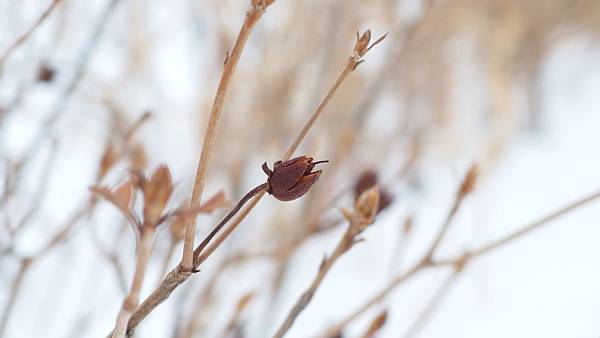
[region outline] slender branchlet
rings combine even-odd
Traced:
[[[481,257],[521,238],[525,235],[537,230],[569,212],[588,204],[600,198],[600,191],[597,191],[548,214],[533,222],[521,227],[517,230],[481,246],[475,249],[469,250],[455,258],[429,260],[424,258],[419,261],[395,277],[384,287],[349,314],[330,327],[318,337],[330,337],[341,332],[346,326],[360,316],[369,309],[383,301],[388,295],[405,282],[425,270],[435,267],[451,267],[458,271],[462,271],[472,259]]]
[[[206,180],[207,170],[214,146],[219,122],[222,114],[224,102],[236,68],[243,50],[254,27],[262,16],[266,8],[275,1],[261,1],[253,0],[251,6],[246,15],[246,18],[235,42],[231,53],[228,53],[224,64],[224,68],[221,77],[213,103],[208,123],[205,134],[201,153],[198,162],[197,171],[194,183],[191,200],[191,205],[196,206],[200,204]],[[197,217],[192,217],[187,221],[181,264],[181,268],[185,271],[191,271],[193,268],[194,252],[194,240],[196,229]]]
[[[46,9],[28,30],[21,35],[6,49],[0,58],[0,74],[5,62],[15,50],[27,40],[42,24],[49,16],[56,7],[62,0],[53,0],[50,4]]]
[[[203,249],[190,251],[193,247],[195,228],[195,219],[186,225],[186,235],[184,241],[184,251],[181,263],[167,274],[160,284],[137,309],[130,318],[126,335],[131,336],[141,321],[170,296],[173,291],[181,284],[186,281],[189,277],[228,237],[254,208],[266,193],[266,191],[259,191],[238,214],[227,227],[221,227],[218,233]],[[378,39],[375,43],[368,45],[370,38],[370,31],[368,31],[356,42],[352,56],[349,58],[340,75],[294,141],[282,157],[282,161],[289,160],[334,95],[346,78],[358,65],[369,50],[383,39],[385,35]],[[236,44],[240,43],[240,49],[247,39],[251,29],[264,11],[273,1],[261,0],[253,0],[252,7],[246,16],[246,20],[239,35],[247,35],[236,40]],[[192,197],[192,205],[198,204],[203,186],[206,172],[207,156],[201,155],[195,182],[196,198]],[[227,75],[223,74],[220,82],[219,89],[223,84],[227,89],[231,74]],[[233,50],[229,55],[225,64],[226,68],[233,58],[239,58],[241,54],[241,48],[236,56]],[[223,104],[223,97],[216,98],[215,103]],[[219,115],[222,107],[215,108],[213,103],[213,107]],[[202,148],[211,146],[206,141]],[[194,256],[194,251],[200,252],[198,256]],[[214,128],[219,119],[215,119]],[[218,89],[217,96],[222,95]],[[209,123],[208,133],[211,128]]]
[[[310,285],[297,300],[288,314],[273,336],[273,338],[282,338],[290,329],[300,314],[312,300],[318,288],[337,260],[357,243],[361,241],[358,237],[374,220],[379,208],[379,192],[377,187],[375,186],[362,193],[356,202],[353,211],[343,209],[342,211],[349,224],[347,229],[331,255],[323,258],[317,273]]]

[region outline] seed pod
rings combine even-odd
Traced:
[[[267,185],[268,184],[267,192],[272,195],[277,199],[283,201],[290,201],[298,198],[305,194],[318,179],[322,171],[320,170],[312,172],[312,170],[316,164],[328,162],[324,161],[313,162],[313,158],[304,156],[300,156],[283,162],[279,161],[275,162],[273,170],[269,168],[266,162],[262,165],[263,171],[268,175]]]

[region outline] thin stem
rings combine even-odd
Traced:
[[[282,161],[289,160],[304,139],[311,128],[322,113],[329,102],[349,74],[355,69],[355,65],[349,60],[346,65],[331,88],[328,91],[326,95],[320,103],[314,112],[283,156]]]
[[[438,288],[423,310],[419,314],[415,320],[403,336],[403,338],[411,338],[417,336],[423,329],[428,321],[439,307],[442,302],[457,281],[461,270],[454,270],[451,274],[447,276]]]
[[[213,103],[203,143],[202,150],[198,162],[197,172],[195,178],[191,200],[191,205],[196,206],[200,204],[202,195],[206,180],[206,173],[214,145],[219,122],[222,114],[223,104],[235,70],[247,41],[253,28],[262,16],[267,5],[261,6],[257,6],[253,4],[247,15],[230,54],[226,60],[222,74]],[[195,233],[196,231],[197,217],[190,217],[186,224],[186,228],[181,265],[184,270],[192,270],[194,253],[193,253]]]
[[[0,322],[0,337],[3,337],[3,332],[8,325],[12,311],[20,293],[22,282],[26,273],[32,265],[65,240],[71,231],[84,216],[92,211],[96,204],[90,198],[85,205],[72,214],[65,224],[61,226],[59,231],[40,249],[34,254],[21,260],[21,266],[13,282],[8,302],[6,306]]]
[[[311,116],[294,141],[288,148],[282,159],[284,161],[290,159],[311,128],[322,113],[329,102],[347,77],[356,67],[359,61],[354,57],[350,57],[345,66],[333,85],[328,91],[326,95]],[[231,233],[241,222],[245,217],[263,197],[265,193],[262,193],[257,195],[255,199],[249,205],[242,214],[235,219],[232,223],[214,242],[214,244],[207,249],[208,255],[201,255],[198,260],[198,264],[204,261]]]
[[[266,182],[254,188],[244,195],[236,205],[213,229],[194,251],[194,262],[192,270],[186,270],[180,264],[168,273],[155,290],[134,312],[129,320],[127,331],[127,335],[131,336],[141,321],[170,296],[174,289],[184,282],[191,275],[192,271],[195,271],[207,256],[205,251],[212,253],[217,247],[207,246],[211,244],[212,240],[231,218],[254,196],[264,194],[266,187]]]
[[[264,195],[267,192],[263,190],[256,195],[252,200],[231,223],[228,227],[224,229],[222,233],[216,238],[212,242],[208,247],[201,252],[195,261],[195,268],[202,264],[226,239],[239,225],[256,205]]]
[[[134,275],[129,293],[125,298],[122,305],[116,321],[115,327],[113,331],[112,338],[121,338],[125,337],[128,322],[132,314],[137,307],[139,303],[140,294],[143,282],[149,259],[151,255],[155,230],[155,226],[145,226],[142,230],[140,244],[136,261],[136,266]]]
[[[322,334],[318,337],[325,338],[332,337],[340,333],[346,326],[372,307],[384,300],[390,292],[394,290],[397,286],[410,279],[429,266],[424,260],[419,263],[414,265],[409,269],[398,275],[393,279],[383,288],[364,303],[337,323],[329,328]]]
[[[88,64],[96,48],[110,17],[120,0],[108,0],[108,2],[102,11],[98,20],[94,26],[90,37],[81,51],[76,64],[73,70],[74,74],[52,106],[41,126],[35,134],[31,142],[29,143],[23,156],[17,164],[18,168],[17,172],[18,174],[22,171],[24,166],[30,161],[41,148],[44,138],[64,113],[72,96],[84,75]]]
[[[309,286],[297,300],[288,314],[273,336],[273,338],[281,338],[285,336],[301,313],[312,300],[317,290],[337,260],[358,242],[358,237],[367,226],[372,223],[379,203],[379,194],[377,190],[365,192],[359,199],[355,205],[355,210],[351,213],[348,211],[345,215],[349,222],[348,228],[338,243],[330,257],[325,257],[321,263],[317,274]]]
[[[178,242],[176,239],[172,239],[167,250],[167,253],[163,259],[160,270],[157,283],[157,287],[158,286],[167,272],[169,267],[169,264],[177,246]]]
[[[509,234],[473,250],[467,252],[455,258],[449,259],[444,259],[431,261],[424,258],[416,263],[405,272],[401,273],[376,294],[336,324],[329,328],[322,337],[327,337],[340,332],[346,326],[365,312],[370,308],[379,303],[400,285],[420,272],[428,268],[446,266],[459,266],[464,265],[473,258],[480,257],[493,251],[520,238],[534,230],[536,230],[565,214],[600,198],[600,191],[595,192],[565,206]]]
[[[22,286],[24,278],[31,265],[31,259],[26,258],[21,260],[19,269],[12,283],[7,304],[5,306],[2,317],[0,321],[0,337],[3,337],[5,332],[8,327],[8,324]]]
[[[600,197],[600,190],[582,198],[551,213],[528,225],[505,236],[491,242],[479,248],[469,252],[470,257],[482,255],[505,245],[512,241],[525,235],[546,225],[551,221],[588,203],[591,202]]]
[[[14,51],[28,39],[41,25],[48,17],[61,0],[53,0],[50,4],[46,9],[34,23],[31,27],[12,43],[2,55],[0,59],[0,73],[6,61]]]
[[[445,237],[462,203],[467,195],[472,192],[477,175],[477,170],[475,166],[472,166],[465,175],[460,186],[457,191],[453,204],[442,226],[434,239],[425,255],[425,259],[430,260],[432,259],[435,252],[438,248],[441,242]]]
[[[159,305],[167,299],[175,289],[189,278],[193,270],[197,269],[228,237],[254,208],[266,193],[264,190],[257,194],[232,222],[201,251],[195,258],[192,251],[192,265],[185,266],[183,263],[189,263],[189,249],[193,244],[193,232],[188,233],[191,228],[186,226],[186,240],[184,243],[184,252],[181,264],[169,272],[158,287],[154,291],[138,308],[132,316],[129,322],[127,332],[128,336],[131,336],[141,321]],[[313,114],[296,139],[288,149],[283,158],[284,160],[290,158],[324,109],[331,98],[335,93],[350,72],[354,70],[362,60],[353,55],[348,60],[342,72],[317,109]],[[271,0],[253,0],[253,8],[250,12],[257,9],[255,3],[262,4],[262,10],[274,2]],[[230,56],[226,63],[226,65],[232,61]],[[194,218],[193,223],[194,231],[196,221]],[[185,247],[187,241],[187,250]]]
[[[219,232],[227,223],[232,217],[236,215],[243,206],[251,199],[258,194],[267,190],[267,183],[263,183],[254,188],[244,195],[236,205],[232,209],[213,229],[197,247],[194,251],[194,257],[200,256],[204,249]]]

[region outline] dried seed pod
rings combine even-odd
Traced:
[[[322,171],[320,170],[312,172],[312,170],[316,164],[328,162],[324,161],[313,162],[313,158],[305,156],[301,156],[283,162],[279,161],[275,162],[273,170],[269,168],[266,162],[262,165],[263,171],[268,175],[267,185],[268,184],[267,192],[272,195],[277,199],[283,201],[290,201],[299,198],[307,192],[318,179]]]

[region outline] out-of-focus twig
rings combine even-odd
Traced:
[[[349,222],[349,226],[331,255],[324,258],[320,265],[318,272],[308,288],[303,292],[273,336],[273,338],[282,338],[290,329],[300,314],[307,306],[310,302],[324,279],[338,259],[360,241],[358,237],[374,220],[378,210],[379,202],[379,192],[377,187],[373,187],[363,193],[356,202],[353,211],[344,210],[344,215]]]
[[[74,93],[85,73],[86,68],[94,52],[103,33],[107,23],[116,6],[121,0],[109,0],[92,30],[91,36],[82,49],[77,59],[77,63],[74,69],[74,74],[51,108],[42,124],[27,147],[23,156],[17,163],[18,168],[17,173],[19,173],[31,158],[35,157],[43,142],[45,137],[63,114],[68,105],[73,93]]]
[[[298,136],[283,156],[283,160],[289,159],[293,154],[317,119],[324,110],[326,105],[335,93],[349,73],[356,69],[359,64],[363,62],[363,58],[367,52],[384,39],[385,35],[379,38],[374,42],[370,44],[370,39],[371,35],[370,31],[367,31],[357,39],[352,56],[348,60],[342,72],[321,103],[303,128]],[[171,294],[175,288],[188,279],[192,271],[189,271],[180,264],[168,273],[156,290],[140,305],[130,319],[127,334],[131,336],[140,322],[160,304],[166,300]],[[225,240],[237,227],[249,213],[257,204],[264,195],[266,191],[261,191],[256,195],[229,225],[222,230],[220,235],[216,236],[201,252],[198,256],[193,257],[193,269],[197,269],[201,263],[205,261]],[[269,2],[254,0],[260,3],[273,3]]]
[[[235,70],[247,41],[254,27],[260,19],[267,7],[272,4],[275,0],[252,0],[251,6],[246,14],[246,18],[239,33],[232,50],[227,56],[221,77],[213,103],[204,139],[201,153],[198,162],[197,171],[194,183],[191,201],[191,205],[195,206],[200,204],[205,183],[208,166],[216,138],[218,126],[220,120],[225,99]],[[192,217],[187,221],[181,263],[181,270],[191,272],[194,268],[194,241],[196,229],[197,217]]]
[[[463,267],[456,267],[450,275],[448,275],[437,289],[423,310],[418,315],[415,320],[410,326],[402,337],[405,338],[414,338],[422,331],[424,327],[440,305],[448,293],[457,281]]]
[[[465,265],[472,259],[480,257],[514,241],[535,230],[537,230],[559,217],[600,198],[600,191],[596,191],[551,213],[508,234],[472,250],[467,251],[463,254],[455,258],[431,260],[424,259],[419,261],[409,268],[395,277],[383,288],[357,308],[338,322],[330,327],[322,334],[318,337],[329,337],[339,332],[350,323],[361,315],[366,311],[386,298],[389,294],[406,281],[424,270],[435,267]]]
[[[8,301],[4,308],[0,325],[0,337],[2,337],[8,326],[10,318],[19,295],[25,278],[27,273],[34,264],[42,258],[46,256],[48,252],[66,239],[68,235],[78,222],[85,216],[92,212],[96,204],[94,199],[90,198],[84,205],[73,213],[54,236],[34,254],[20,259],[20,268],[16,276],[13,281]]]
[[[4,52],[0,58],[0,74],[6,61],[14,51],[28,39],[41,25],[48,17],[61,0],[53,0],[50,4],[46,9],[34,23],[31,27],[14,41]]]

